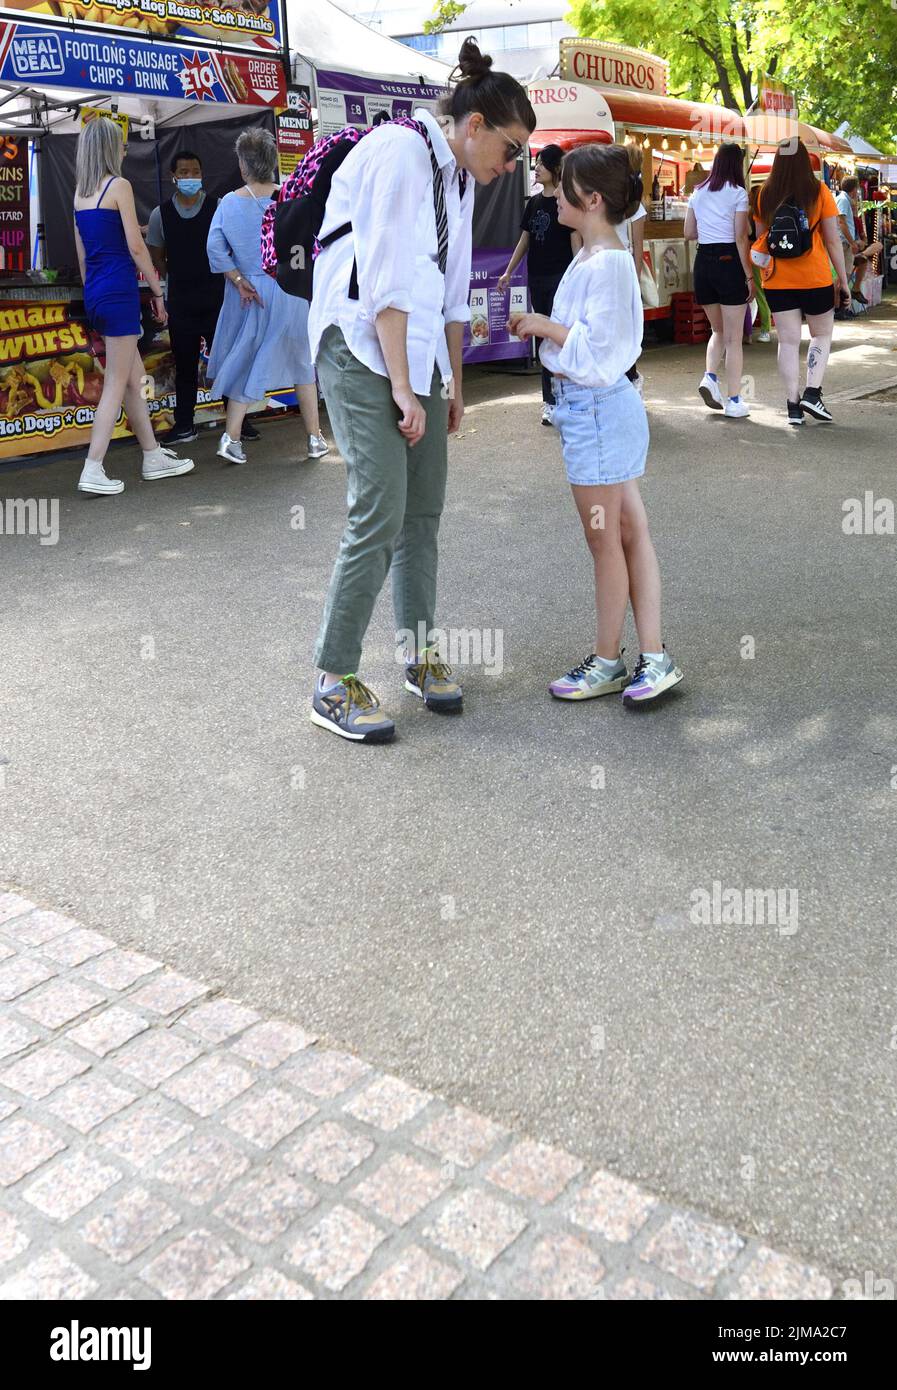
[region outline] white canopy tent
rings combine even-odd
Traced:
[[[373,30],[349,16],[327,0],[295,0],[287,6],[288,40],[295,82],[310,82],[312,68],[319,68],[398,81],[445,85],[451,68]],[[34,137],[47,133],[76,134],[80,127],[81,106],[114,107],[135,123],[145,123],[149,137],[154,126],[186,125],[238,115],[245,108],[204,102],[126,96],[109,92],[76,90],[0,83],[0,127]]]
[[[294,81],[307,82],[309,67],[373,76],[404,82],[416,80],[429,84],[445,85],[451,70],[447,65],[381,34],[343,12],[328,0],[302,0],[287,5],[289,49],[299,62],[294,62]]]

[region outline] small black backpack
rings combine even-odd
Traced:
[[[785,201],[779,206],[774,215],[767,236],[767,250],[776,259],[792,259],[801,257],[811,249],[813,237],[818,222],[811,228],[805,211],[798,205]]]

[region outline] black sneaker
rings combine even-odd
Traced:
[[[167,446],[182,443],[192,442],[197,439],[198,435],[195,425],[189,426],[175,426],[160,437],[160,442]]]
[[[822,400],[821,388],[806,387],[800,402],[801,408],[805,414],[810,414],[812,418],[820,422],[830,423],[834,419]]]
[[[241,432],[241,440],[246,441],[257,441],[261,437],[259,432],[248,420],[244,420]]]
[[[787,415],[789,425],[798,426],[803,426],[804,422],[801,401],[789,401],[787,403]]]
[[[853,290],[852,297],[863,305],[868,305],[868,301],[862,291],[858,290]]]

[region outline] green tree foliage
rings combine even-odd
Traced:
[[[731,109],[745,111],[756,96],[759,79],[767,73],[796,91],[802,119],[830,130],[847,119],[853,131],[889,152],[897,149],[897,7],[889,0],[843,0],[835,6],[820,0],[611,0],[574,0],[568,19],[580,35],[643,47],[670,60],[670,93],[697,100],[718,100]]]
[[[424,22],[423,29],[426,34],[436,34],[440,33],[462,15],[469,6],[470,0],[466,3],[458,3],[458,0],[439,0],[434,9],[433,16]]]

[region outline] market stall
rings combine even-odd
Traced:
[[[27,199],[23,199],[24,177],[17,178],[18,199],[16,224],[0,217],[0,227],[18,233],[15,244],[7,243],[0,271],[0,459],[86,443],[102,386],[103,344],[86,323],[72,228],[75,144],[83,120],[97,113],[112,115],[122,127],[128,144],[123,172],[132,182],[140,220],[169,195],[168,164],[175,149],[188,142],[182,127],[190,126],[189,143],[201,156],[210,192],[223,193],[238,182],[232,142],[248,122],[274,127],[274,109],[286,106],[287,81],[280,0],[250,6],[194,4],[189,22],[172,16],[189,12],[173,0],[116,0],[114,25],[104,22],[111,10],[83,0],[66,0],[64,5],[20,0],[18,16],[0,0],[0,148],[10,156],[8,168],[28,168]],[[156,327],[147,311],[141,349],[153,385],[149,407],[159,430],[172,422],[173,366],[166,333]],[[197,419],[215,419],[221,409],[201,377]],[[123,416],[116,427],[116,437],[128,433]]]
[[[571,38],[560,40],[559,76],[531,82],[528,89],[537,117],[537,128],[530,145],[533,155],[550,143],[565,149],[592,142],[636,143],[641,149],[646,208],[644,254],[658,285],[659,307],[645,309],[646,320],[671,318],[675,297],[690,293],[696,244],[684,240],[684,220],[691,188],[705,176],[722,141],[743,145],[752,180],[767,176],[778,142],[798,135],[807,146],[815,169],[822,178],[826,160],[852,151],[843,139],[798,121],[794,98],[781,84],[767,79],[761,85],[754,113],[745,116],[721,106],[677,99],[668,95],[666,60],[644,51],[589,39]]]

